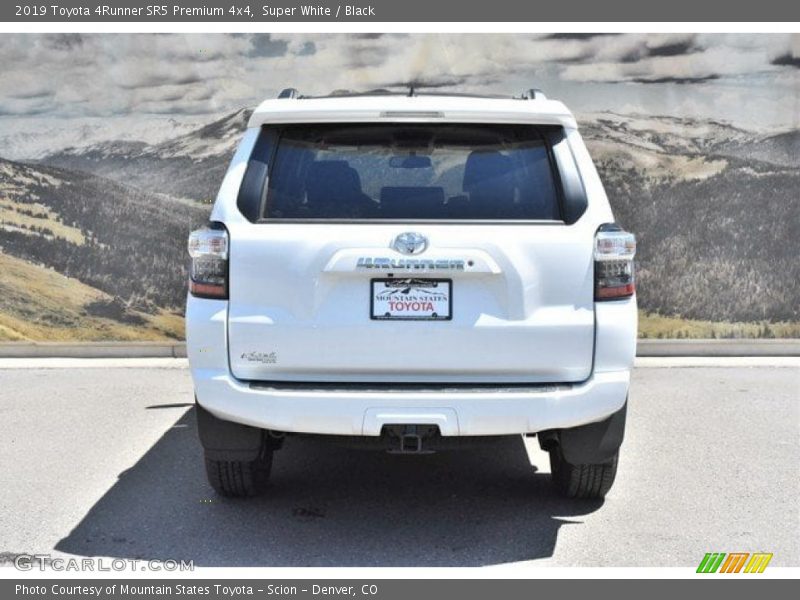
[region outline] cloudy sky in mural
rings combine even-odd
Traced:
[[[10,120],[75,117],[112,117],[151,114],[177,116],[217,114],[254,104],[284,87],[297,87],[305,94],[322,94],[339,89],[394,88],[412,82],[440,90],[514,94],[531,87],[540,87],[550,96],[562,99],[577,112],[611,111],[712,118],[751,128],[800,127],[800,34],[554,34],[524,35],[278,34],[61,35],[5,34],[0,39],[3,84],[0,88],[0,125]]]

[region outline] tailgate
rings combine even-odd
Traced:
[[[392,224],[238,224],[231,229],[229,327],[230,364],[233,375],[243,380],[359,382],[576,382],[588,378],[592,368],[594,337],[592,238],[582,228],[556,224],[430,224],[415,226]],[[390,246],[399,235],[411,232],[426,239],[427,247],[412,259]],[[402,298],[389,307],[386,289]]]

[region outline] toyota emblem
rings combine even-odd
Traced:
[[[392,247],[397,251],[403,254],[414,255],[422,253],[428,247],[428,241],[426,237],[416,232],[406,232],[397,236],[392,243]]]

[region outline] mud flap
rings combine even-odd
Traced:
[[[540,436],[540,443],[546,451],[548,442],[554,442],[558,444],[566,461],[574,465],[585,464],[598,464],[606,462],[612,459],[622,443],[624,436],[627,406],[627,399],[625,405],[618,411],[602,421],[577,427],[548,432],[542,432]]]
[[[207,457],[216,460],[226,460],[249,461],[256,460],[260,455],[265,443],[266,432],[261,429],[219,419],[196,402],[198,435]]]

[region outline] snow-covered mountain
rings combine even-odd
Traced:
[[[213,200],[221,180],[250,115],[250,111],[242,109],[180,135],[162,141],[156,144],[147,144],[137,141],[114,140],[86,146],[66,148],[58,152],[48,154],[40,159],[41,163],[79,171],[85,171],[153,192],[206,202]]]
[[[634,170],[647,182],[654,183],[669,181],[699,181],[717,174],[730,166],[732,158],[782,167],[800,169],[800,131],[774,132],[758,132],[745,130],[723,122],[706,120],[657,116],[627,115],[605,112],[578,116],[579,125],[593,158],[607,176],[614,172]],[[741,160],[736,160],[737,165],[741,168]]]
[[[0,157],[12,160],[36,160],[69,148],[76,150],[111,142],[127,142],[154,145],[194,131],[208,123],[209,115],[167,117],[154,115],[150,116],[99,117],[67,119],[60,118],[12,117],[0,118]]]
[[[620,114],[612,112],[578,114],[578,120],[584,137],[618,142],[647,150],[668,153],[697,154],[712,154],[721,147],[742,143],[768,136],[770,132],[756,132],[742,129],[727,123],[710,120],[634,114]]]
[[[251,112],[243,108],[234,112],[190,127],[183,124],[171,130],[172,135],[161,135],[160,139],[154,142],[144,142],[146,130],[139,136],[127,138],[111,138],[94,143],[69,146],[40,156],[48,161],[55,157],[84,157],[90,160],[103,160],[117,157],[132,158],[155,158],[166,160],[177,158],[187,158],[195,162],[201,162],[205,159],[222,156],[227,156],[234,150]]]
[[[165,159],[180,157],[186,157],[196,162],[211,158],[224,157],[228,158],[233,154],[250,117],[252,111],[247,109],[242,109],[224,116],[200,128],[156,145],[149,151],[150,155]]]

